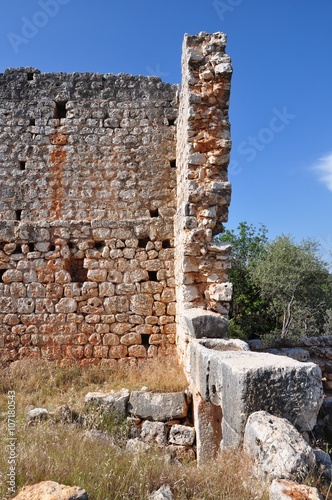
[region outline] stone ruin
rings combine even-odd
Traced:
[[[231,286],[227,281],[229,263],[227,247],[219,247],[213,243],[213,236],[221,230],[226,219],[230,197],[230,184],[227,180],[227,168],[231,143],[228,116],[231,70],[230,59],[225,53],[226,36],[220,33],[209,35],[203,33],[194,37],[186,36],[184,46],[182,88],[162,82],[159,78],[118,74],[65,73],[45,74],[33,68],[9,69],[0,76],[0,332],[1,360],[9,361],[29,357],[56,360],[64,365],[73,362],[86,366],[101,361],[112,366],[119,360],[129,361],[172,353],[181,335],[181,326],[177,324],[177,317],[186,306],[216,311],[218,318],[227,317]]]
[[[187,374],[193,396],[198,459],[200,463],[218,452],[221,444],[230,447],[241,445],[248,416],[260,410],[286,418],[302,431],[313,429],[322,399],[321,371],[317,365],[275,355],[250,352],[245,344],[226,340],[229,304],[233,290],[228,280],[230,244],[215,244],[213,236],[221,232],[227,219],[231,191],[227,173],[231,145],[228,112],[232,66],[225,52],[226,35],[201,33],[196,36],[185,36],[182,60],[183,81],[181,86],[164,83],[158,78],[120,74],[63,73],[45,74],[33,68],[8,69],[0,78],[0,358],[4,363],[25,358],[42,358],[66,366],[73,364],[84,366],[100,363],[113,368],[120,363],[134,363],[143,359],[177,352]]]

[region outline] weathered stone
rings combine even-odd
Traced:
[[[323,500],[321,496],[316,488],[307,486],[302,484],[298,484],[292,481],[283,479],[274,479],[271,485],[270,490],[269,500]]]
[[[181,425],[173,425],[170,430],[169,439],[169,443],[173,444],[185,446],[191,446],[194,444],[195,436],[195,429],[192,427]]]
[[[66,314],[75,312],[77,309],[77,303],[75,299],[69,298],[63,298],[56,304],[55,308],[56,312],[61,313],[66,313]]]
[[[150,444],[165,445],[167,441],[166,426],[163,422],[152,422],[147,420],[142,424],[141,435],[141,439],[145,442]]]
[[[27,416],[28,421],[32,422],[33,421],[38,421],[47,420],[49,416],[49,413],[47,409],[43,408],[35,408],[28,411]]]
[[[211,311],[207,311],[202,309],[193,308],[185,310],[183,316],[186,323],[191,336],[194,338],[224,338],[227,334],[228,324],[228,320],[222,316],[218,314]]]
[[[76,486],[71,487],[71,486],[62,485],[58,483],[51,481],[43,481],[41,483],[29,486],[25,486],[19,493],[19,494],[15,496],[15,500],[88,500],[88,495],[86,491]]]
[[[163,485],[157,490],[152,492],[149,497],[149,500],[174,500],[174,497],[171,489],[169,485]]]
[[[129,404],[129,410],[130,414],[143,419],[151,419],[155,421],[166,421],[186,417],[188,409],[186,399],[184,393],[180,392],[172,393],[155,393],[143,391],[132,391],[130,395]]]
[[[245,429],[244,438],[244,449],[253,456],[258,470],[263,475],[273,479],[278,478],[297,480],[302,481],[313,468],[315,464],[315,455],[313,450],[291,423],[285,419],[274,416],[264,411],[258,411],[249,416]]]
[[[112,391],[106,394],[101,392],[97,392],[89,393],[85,396],[85,405],[89,406],[91,405],[101,409],[103,411],[114,414],[117,418],[124,419],[127,414],[127,407],[129,399],[129,390],[124,389],[120,391]]]

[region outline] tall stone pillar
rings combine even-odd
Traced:
[[[177,211],[175,223],[175,270],[177,290],[178,348],[183,357],[186,342],[192,333],[186,319],[187,311],[191,309],[211,311],[211,318],[221,317],[224,321],[216,330],[215,337],[223,336],[231,297],[231,285],[228,281],[229,257],[230,245],[217,245],[213,240],[215,235],[223,231],[223,223],[227,221],[231,190],[227,174],[231,145],[228,112],[232,68],[229,56],[225,54],[226,36],[222,33],[208,34],[203,32],[195,36],[186,35],[184,40],[182,62],[182,82],[177,130]]]

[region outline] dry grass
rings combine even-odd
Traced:
[[[84,436],[84,429],[71,424],[64,425],[51,420],[32,427],[27,425],[25,416],[28,405],[44,406],[51,411],[60,405],[67,404],[73,409],[81,409],[85,394],[90,391],[118,389],[124,387],[131,389],[140,389],[143,385],[152,390],[176,391],[185,389],[187,385],[185,377],[174,359],[164,358],[160,360],[152,360],[137,367],[121,367],[117,372],[95,367],[84,370],[77,368],[60,369],[51,364],[29,361],[13,364],[11,368],[0,371],[0,413],[6,411],[8,391],[16,391],[17,417],[17,488],[45,480],[53,480],[64,484],[81,486],[88,491],[90,500],[142,500],[147,498],[150,492],[165,483],[170,484],[176,500],[194,499],[201,500],[266,500],[268,496],[261,486],[251,476],[251,463],[242,453],[227,452],[218,460],[197,469],[195,464],[178,466],[168,462],[161,451],[134,455],[112,446],[108,441],[92,440]],[[4,446],[0,446],[0,498],[6,498],[6,479],[8,451]],[[4,418],[0,423],[0,432],[4,438],[7,434],[7,422]]]

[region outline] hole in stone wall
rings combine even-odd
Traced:
[[[167,248],[171,248],[171,244],[169,239],[165,240],[162,243],[162,248],[166,249]]]
[[[29,252],[34,252],[34,243],[28,243]]]
[[[15,211],[16,216],[16,220],[21,220],[21,217],[22,211],[23,210],[19,209]]]
[[[0,269],[0,282],[2,282],[2,277],[6,270],[7,269]]]
[[[35,126],[35,118],[30,118],[29,121],[29,125],[31,126]]]
[[[49,248],[49,251],[53,252],[53,250],[54,252],[56,248],[54,244],[51,244]]]
[[[15,251],[13,252],[16,254],[23,253],[22,250],[22,249],[21,245],[17,244],[16,247]]]
[[[32,72],[28,72],[27,75],[27,79],[28,81],[32,81],[34,78],[34,73]]]
[[[145,238],[143,239],[139,239],[138,244],[138,248],[143,248],[145,249],[147,244],[150,240],[149,238]]]
[[[26,166],[26,161],[19,161],[19,166],[21,171],[25,170]]]
[[[176,159],[172,159],[174,160],[170,160],[170,167],[172,168],[176,168]]]
[[[176,118],[168,118],[168,125],[171,126],[175,125]]]
[[[72,280],[72,282],[82,283],[86,281],[87,281],[87,276],[88,270],[84,268],[84,259],[80,259],[70,258],[66,261],[66,267],[65,265],[66,270],[70,273]]]
[[[159,213],[158,209],[154,209],[156,210],[150,210],[150,217],[152,218],[159,217]]]
[[[102,250],[104,248],[105,244],[105,242],[101,241],[96,242],[94,244],[94,248],[97,250]]]
[[[4,248],[5,242],[0,242],[0,250],[3,250]]]
[[[144,347],[148,347],[149,345],[149,341],[150,335],[148,334],[142,334],[141,336],[142,340],[142,344]]]
[[[54,118],[59,119],[66,118],[66,113],[67,113],[66,109],[66,105],[67,101],[59,101],[55,103]]]
[[[74,249],[75,247],[75,243],[71,241],[70,241],[66,244],[68,244],[68,248],[70,249]]]
[[[157,278],[157,272],[155,271],[148,271],[149,279],[151,281],[158,281]]]

